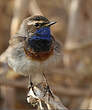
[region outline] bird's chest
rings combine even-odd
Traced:
[[[11,68],[12,67],[14,70],[15,71],[19,73],[20,73],[24,74],[22,73],[26,74],[37,73],[41,72],[45,70],[46,67],[47,69],[46,63],[45,65],[44,61],[41,62],[37,60],[34,60],[28,57],[25,53],[23,48],[22,47],[18,48],[20,47],[16,47],[12,49],[10,55],[8,57],[8,62]]]
[[[32,34],[30,34],[28,39],[26,40],[24,48],[25,53],[31,60],[40,61],[41,61],[41,62],[46,60],[53,54],[54,40],[50,33],[50,29],[48,27],[45,27],[41,28],[37,30],[36,31],[36,32],[31,35]]]
[[[36,53],[31,51],[31,49],[27,50],[24,49],[25,51],[26,56],[31,60],[33,61],[37,61],[42,63],[43,62],[47,60],[48,60],[49,57],[53,55],[53,49],[52,49],[48,52],[42,52]]]

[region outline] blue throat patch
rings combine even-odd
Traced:
[[[31,49],[33,49],[34,52],[48,52],[50,50],[52,43],[52,37],[50,33],[50,28],[48,27],[43,27],[41,28],[36,30],[36,31],[28,40],[28,44]]]
[[[35,33],[37,33],[41,35],[42,36],[49,36],[50,34],[50,28],[48,27],[43,27],[39,29],[37,29]]]
[[[51,40],[51,36],[50,29],[49,27],[43,27],[41,28],[36,30],[36,31],[32,37],[30,38],[33,39],[44,39]]]

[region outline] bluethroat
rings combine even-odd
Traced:
[[[10,51],[8,57],[8,63],[11,68],[15,71],[22,74],[23,75],[30,75],[38,73],[47,71],[49,66],[55,65],[60,61],[61,55],[61,47],[60,43],[55,40],[51,33],[50,26],[51,26],[57,22],[51,22],[46,18],[42,16],[32,16],[34,17],[29,17],[23,21],[18,32],[12,37],[11,38],[9,42],[10,46]]]

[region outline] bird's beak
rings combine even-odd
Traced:
[[[51,22],[47,24],[47,26],[51,26],[55,24],[57,22]]]

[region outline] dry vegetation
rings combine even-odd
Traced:
[[[91,109],[92,107],[92,53],[92,27],[92,0],[49,0],[43,1],[45,0],[40,0],[36,2],[35,0],[23,0],[0,0],[0,54],[5,51],[5,50],[8,46],[8,41],[10,36],[16,33],[21,22],[24,18],[30,15],[39,14],[41,14],[49,18],[49,19],[57,21],[57,23],[52,29],[54,36],[62,42],[64,46],[63,53],[64,51],[64,56],[62,59],[61,63],[57,65],[58,66],[54,69],[50,69],[49,73],[46,73],[47,78],[50,86],[53,91],[62,101],[64,105],[68,108],[73,109],[77,109],[81,108],[86,109]],[[5,57],[7,53],[7,52],[3,54],[2,54],[0,58],[0,109],[4,109],[6,108],[11,110],[18,109],[29,109],[33,107],[29,104],[27,104],[26,97],[26,95],[28,91],[27,86],[28,82],[28,78],[26,77],[20,76],[15,73],[7,66],[7,63]],[[34,80],[40,80],[39,76],[36,76]]]

